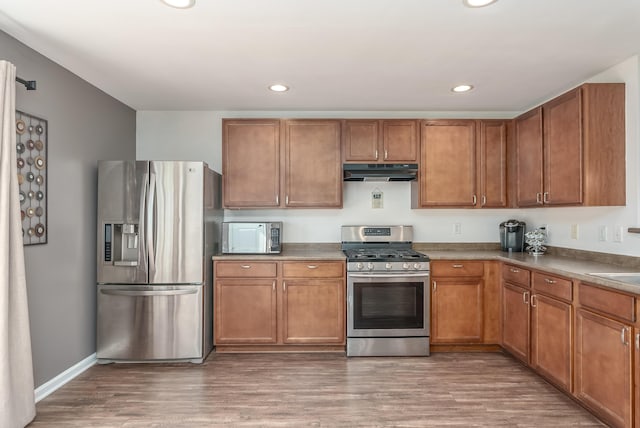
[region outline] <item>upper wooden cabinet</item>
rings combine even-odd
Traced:
[[[588,206],[625,205],[625,159],[624,84],[620,83],[605,84],[585,84],[554,99],[515,119],[517,176],[516,181],[517,205],[521,207],[548,205],[577,205]]]
[[[507,145],[507,121],[494,120],[424,120],[421,125],[420,168],[419,181],[414,183],[412,206],[416,208],[421,207],[507,207],[506,153]]]
[[[342,177],[340,139],[340,120],[331,120],[223,119],[223,198],[225,208],[260,208],[301,207],[318,208],[342,206]]]
[[[224,119],[223,124],[222,155],[223,162],[223,196],[224,206],[230,208],[271,208],[280,206],[280,121],[268,119],[250,120],[234,120]]]
[[[284,203],[286,207],[334,207],[338,208],[342,206],[342,187],[343,183],[340,144],[340,120],[286,120],[284,124],[285,152],[284,181]]]
[[[355,163],[359,162],[372,163],[418,163],[418,144],[419,124],[417,120],[390,119],[386,120],[364,120],[354,119],[352,120],[344,120],[342,124],[342,135],[343,157],[345,162]]]

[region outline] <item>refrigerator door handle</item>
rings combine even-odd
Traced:
[[[131,266],[138,266],[138,272],[143,271],[144,273],[145,283],[148,274],[147,271],[147,259],[146,236],[147,231],[145,226],[146,202],[149,184],[148,181],[148,174],[146,173],[142,177],[143,183],[141,187],[139,213],[139,228],[138,233],[139,235],[138,260],[136,264]],[[143,279],[138,276],[138,280]]]
[[[142,290],[101,290],[100,292],[105,295],[128,296],[167,296],[182,295],[195,294],[199,291],[196,289],[188,290],[182,289],[177,290],[148,290],[150,291]]]
[[[155,206],[156,178],[156,174],[152,172],[150,175],[150,180],[149,195],[147,199],[147,204],[145,209],[146,215],[145,227],[147,235],[147,240],[146,238],[149,263],[149,278],[151,278],[155,273],[156,268],[155,263],[154,232],[155,234],[155,215],[154,210]]]

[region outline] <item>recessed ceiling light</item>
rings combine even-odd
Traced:
[[[289,87],[285,85],[281,84],[272,84],[274,85],[270,85],[269,88],[271,91],[278,92],[284,92],[289,90]]]
[[[473,89],[473,85],[463,84],[454,87],[451,89],[453,92],[460,93],[467,92]]]
[[[498,0],[463,0],[463,3],[466,7],[475,8],[487,6],[491,4],[496,2]]]
[[[175,8],[184,9],[190,8],[194,6],[195,4],[195,0],[160,0],[167,5]]]

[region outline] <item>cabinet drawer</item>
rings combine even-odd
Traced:
[[[215,263],[215,277],[276,277],[277,273],[277,262],[236,261],[232,262],[221,261]]]
[[[526,287],[530,287],[530,278],[531,272],[528,270],[514,265],[504,264],[502,268],[502,276],[503,280],[508,282]]]
[[[588,285],[581,283],[578,290],[579,301],[581,306],[613,317],[631,322],[635,322],[635,298],[632,296]]]
[[[345,266],[343,261],[317,261],[309,260],[311,261],[289,262],[283,262],[283,277],[288,278],[304,278],[317,277],[330,278],[345,277]]]
[[[533,277],[532,282],[534,291],[537,292],[562,299],[568,301],[572,301],[572,281],[566,278],[550,275],[543,272],[533,272]]]
[[[435,277],[458,276],[483,276],[484,270],[484,263],[481,261],[436,261],[431,263],[431,275]]]

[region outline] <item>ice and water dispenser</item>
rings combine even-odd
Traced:
[[[524,251],[525,237],[526,223],[522,221],[512,219],[504,222],[500,223],[500,242],[502,251],[522,252]]]
[[[104,225],[104,262],[116,266],[138,266],[138,257],[139,237],[138,224],[126,223],[108,223]]]

